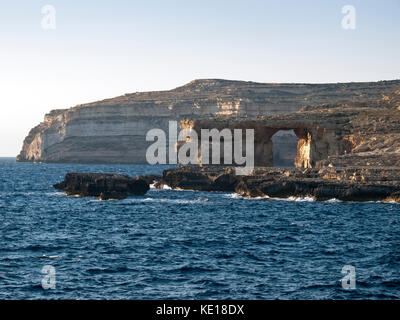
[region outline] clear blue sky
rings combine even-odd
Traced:
[[[299,0],[220,0],[98,1],[49,0],[45,1],[25,0],[2,0],[0,6],[0,156],[16,156],[30,128],[42,121],[44,114],[52,109],[70,107],[80,103],[88,102],[136,91],[170,89],[198,78],[219,78],[268,82],[338,82],[400,79],[400,0],[371,1]],[[47,4],[53,5],[56,10],[56,30],[43,30],[41,7]],[[343,30],[341,23],[343,16],[341,10],[344,5],[353,5],[356,9],[356,30]]]

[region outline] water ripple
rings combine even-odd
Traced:
[[[51,185],[60,181],[67,171],[113,172],[134,175],[162,172],[163,167],[123,165],[70,165],[18,163],[2,159],[0,163],[0,242],[0,299],[223,299],[400,299],[400,206],[396,204],[370,203],[345,203],[337,201],[316,202],[309,198],[295,199],[247,199],[230,193],[216,192],[211,193],[152,189],[143,197],[130,197],[121,201],[99,201],[94,198],[71,198],[53,189]],[[343,265],[354,265],[357,273],[356,290],[346,291],[340,286]],[[43,290],[41,283],[44,276],[41,271],[46,264],[55,267],[57,285],[55,290]]]

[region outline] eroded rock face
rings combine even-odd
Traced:
[[[315,167],[318,161],[326,159],[331,155],[338,155],[344,152],[342,146],[341,141],[346,131],[340,124],[332,123],[323,119],[319,119],[313,120],[308,118],[308,114],[298,113],[294,113],[290,115],[271,116],[255,119],[235,119],[213,118],[185,119],[180,122],[181,129],[190,129],[195,131],[202,141],[202,129],[216,129],[220,131],[229,129],[233,138],[235,129],[241,129],[243,134],[242,137],[242,145],[246,146],[246,140],[245,131],[248,129],[254,129],[254,162],[255,166],[274,167],[273,147],[272,136],[280,130],[293,130],[295,134],[298,138],[297,155],[294,161],[294,165],[299,168],[308,168]],[[227,164],[224,159],[223,147],[221,147],[221,164]],[[201,146],[199,146],[198,154],[201,159]],[[215,142],[211,139],[210,144],[210,150]],[[227,142],[232,144],[232,139]]]
[[[298,139],[297,155],[293,162],[297,168],[308,168],[330,166],[400,166],[400,90],[382,98],[372,101],[339,103],[305,107],[295,113],[259,117],[255,118],[219,118],[215,117],[191,119],[185,119],[180,122],[180,127],[195,130],[200,137],[201,130],[215,128],[221,130],[228,127],[232,131],[240,128],[243,132],[247,129],[254,129],[255,166],[273,166],[273,145],[271,137],[280,130],[293,130]],[[224,164],[224,158],[219,162]],[[243,138],[242,144],[246,143]]]
[[[149,189],[149,184],[144,179],[138,178],[132,178],[126,175],[114,174],[92,173],[67,173],[63,181],[60,183],[53,186],[56,189],[65,191],[67,195],[72,196],[82,196],[80,197],[93,196],[97,197],[101,200],[118,199],[123,199],[130,195],[144,195]]]
[[[307,130],[301,130],[301,133],[297,148],[297,154],[294,161],[295,161],[295,166],[299,168],[310,168],[312,167],[312,163],[311,154],[312,146],[311,148],[312,138],[311,133],[306,131]]]
[[[184,118],[209,117],[252,118],[259,116],[296,112],[303,106],[315,104],[377,99],[388,93],[400,88],[400,81],[386,81],[370,83],[324,84],[266,84],[250,82],[207,79],[194,81],[184,86],[168,91],[148,92],[128,94],[115,98],[77,106],[69,109],[52,111],[46,115],[44,121],[30,131],[24,142],[17,161],[70,162],[101,163],[146,163],[145,151],[152,142],[147,142],[145,138],[147,131],[154,128],[160,128],[168,132],[168,120],[179,120]],[[268,165],[272,160],[270,152],[271,146],[268,141],[259,140],[256,147],[260,165]],[[363,143],[358,147],[363,148]],[[303,143],[306,149],[307,143]]]

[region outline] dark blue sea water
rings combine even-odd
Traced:
[[[129,165],[75,165],[16,163],[14,159],[0,159],[0,299],[280,299],[400,299],[400,204],[352,203],[272,200],[268,199],[245,199],[229,193],[210,193],[151,189],[144,197],[133,197],[120,201],[98,201],[94,198],[80,198],[68,197],[52,188],[52,184],[61,181],[67,172],[76,171],[127,173],[132,176],[145,173],[160,173],[164,167]],[[340,272],[345,265],[353,265],[356,271],[356,289],[343,290],[340,280],[345,275]],[[46,264],[55,267],[56,288],[45,290],[42,286],[42,269]]]

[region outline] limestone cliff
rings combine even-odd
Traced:
[[[365,167],[384,167],[391,166],[400,167],[400,89],[381,97],[380,99],[354,102],[345,102],[307,106],[296,112],[276,115],[268,115],[255,118],[229,118],[213,117],[181,120],[180,124],[181,128],[191,128],[201,135],[201,129],[209,129],[216,128],[220,130],[227,127],[231,129],[254,129],[254,144],[255,166],[274,167],[274,159],[273,138],[274,134],[282,130],[292,130],[298,138],[297,148],[293,148],[294,165],[299,168],[360,166]],[[219,163],[224,163],[223,155]]]
[[[54,110],[45,116],[44,121],[30,131],[23,144],[22,150],[17,159],[19,161],[128,163],[145,163],[145,151],[150,142],[145,142],[145,136],[148,130],[155,128],[168,129],[168,120],[178,120],[183,118],[210,117],[248,118],[285,113],[292,113],[307,105],[378,99],[400,89],[400,81],[384,81],[372,83],[316,84],[267,84],[250,82],[209,79],[207,80],[195,80],[184,86],[168,91],[133,93],[114,98],[78,106],[63,110]],[[349,135],[347,140],[359,148],[368,148],[362,141],[362,137]]]

